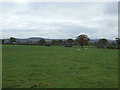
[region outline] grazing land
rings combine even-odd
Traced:
[[[3,65],[3,88],[117,88],[118,82],[118,76],[117,78],[118,72],[118,50],[98,49],[92,46],[87,46],[83,48],[81,48],[78,46],[72,47],[52,46],[40,46],[20,45],[3,45],[2,61]]]

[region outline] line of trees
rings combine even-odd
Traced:
[[[120,38],[116,38],[116,42],[112,41],[114,42],[109,43],[107,39],[103,38],[101,39],[100,39],[96,42],[94,44],[97,48],[101,48],[114,49],[120,49]]]
[[[51,42],[47,42],[45,39],[41,39],[35,43],[30,42],[32,41],[28,41],[24,43],[23,43],[19,41],[17,41],[17,39],[13,37],[10,37],[9,42],[8,44],[12,44],[12,45],[16,44],[20,45],[18,44],[22,45],[20,44],[29,45],[47,45],[45,46],[58,45],[68,47],[72,47],[74,45],[81,45],[79,46],[83,47],[83,45],[88,45],[89,44],[89,40],[90,40],[87,35],[81,34],[83,35],[79,35],[76,39],[76,40],[70,38],[66,40],[60,40],[62,39],[56,40],[52,40]],[[3,45],[4,43],[4,38],[2,41]]]
[[[120,49],[120,38],[116,38],[116,42],[109,43],[107,39],[103,38],[98,40],[97,42],[92,43],[88,42],[90,41],[90,39],[87,35],[83,34],[82,34],[78,36],[75,40],[70,38],[66,40],[60,40],[62,39],[57,40],[53,40],[50,42],[46,41],[45,39],[41,39],[37,42],[36,43],[32,43],[32,41],[29,41],[25,44],[28,45],[38,45],[45,46],[43,45],[47,46],[56,45],[68,47],[72,47],[74,45],[79,45],[83,48],[84,45],[92,45],[98,47],[96,48],[101,48],[116,49]],[[17,42],[16,43],[17,39],[13,37],[10,37],[9,42],[9,44],[13,44],[11,45],[16,44],[23,44],[19,41]],[[2,43],[4,44],[4,39],[2,39]]]

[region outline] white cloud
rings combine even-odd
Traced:
[[[2,3],[1,6],[2,10],[2,15],[0,15],[2,22],[0,23],[3,34],[2,38],[8,38],[11,36],[17,37],[20,38],[24,38],[36,36],[39,37],[58,38],[75,38],[77,34],[84,33],[89,34],[90,38],[98,38],[103,37],[107,38],[112,39],[116,38],[118,33],[117,32],[117,7],[117,2],[115,3],[81,3],[33,3],[29,3],[25,2],[23,3]]]

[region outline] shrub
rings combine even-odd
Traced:
[[[46,42],[45,46],[51,46],[51,44],[47,43]]]

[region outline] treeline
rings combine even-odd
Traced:
[[[98,48],[102,48],[115,49],[120,49],[120,38],[116,38],[115,42],[108,42],[108,40],[104,38],[97,40],[99,41],[94,42],[90,42],[90,38],[86,35],[84,34],[79,35],[76,39],[70,39],[72,38],[65,40],[60,39],[58,40],[53,40],[49,41],[44,39],[41,39],[35,42],[30,41],[24,42],[17,41],[17,39],[13,37],[10,37],[9,42],[7,43],[5,43],[4,39],[2,39],[2,44],[7,44],[16,45],[34,45],[47,46],[56,45],[60,46],[71,47],[75,45],[80,45],[82,47],[86,45],[90,45],[95,46]]]
[[[73,45],[77,45],[77,44],[73,39],[63,40],[61,39],[57,40],[53,40],[49,41],[44,39],[41,39],[35,42],[34,40],[34,42],[29,40],[25,41],[17,41],[17,39],[13,37],[10,37],[9,42],[5,42],[4,38],[2,41],[2,44],[6,44],[15,45],[33,45],[46,46],[56,45],[61,46],[65,46],[72,47]]]
[[[116,38],[115,43],[114,41],[112,42],[108,42],[108,40],[104,38],[100,39],[96,42],[94,44],[97,48],[101,48],[114,49],[120,49],[120,38]]]
[[[6,44],[17,45],[38,45],[45,46],[43,45],[48,46],[55,45],[68,47],[72,47],[74,45],[79,45],[77,44],[81,45],[82,48],[84,44],[85,45],[88,45],[89,44],[89,40],[90,40],[87,35],[82,35],[84,34],[80,35],[79,35],[77,39],[74,39],[76,40],[69,38],[71,39],[63,40],[62,39],[56,40],[51,40],[41,39],[35,42],[29,40],[27,41],[19,41],[15,38],[14,37],[10,37],[8,42],[6,43],[4,39],[2,40],[2,44]]]

